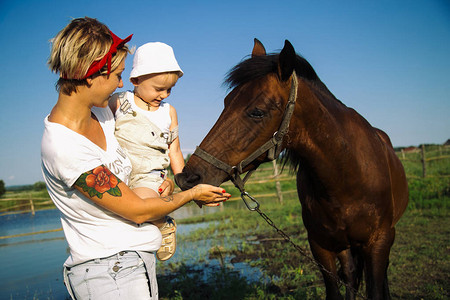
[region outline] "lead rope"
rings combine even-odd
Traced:
[[[364,295],[362,294],[328,270],[321,264],[317,262],[314,258],[308,255],[307,251],[295,243],[283,230],[279,229],[269,217],[263,212],[259,209],[260,205],[258,201],[242,188],[235,184],[235,186],[239,189],[241,193],[241,197],[247,208],[251,211],[256,211],[270,226],[274,228],[279,235],[282,236],[285,241],[290,243],[300,254],[306,258],[320,269],[328,274],[334,279],[336,283],[345,286],[348,290],[353,292],[357,296],[363,299],[369,299]],[[246,198],[253,202],[253,205],[249,203],[249,202]]]

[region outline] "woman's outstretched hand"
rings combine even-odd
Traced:
[[[228,193],[222,188],[206,184],[199,184],[192,188],[191,191],[193,199],[196,203],[200,205],[213,206],[218,206],[222,202],[227,200],[230,198],[231,194]]]

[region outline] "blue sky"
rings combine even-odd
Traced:
[[[43,128],[43,120],[56,102],[57,96],[54,85],[58,77],[48,70],[46,63],[49,53],[49,40],[73,18],[87,16],[99,19],[120,37],[135,34],[130,44],[138,46],[151,41],[161,41],[171,45],[185,74],[177,84],[168,100],[178,110],[182,151],[187,154],[195,148],[213,125],[223,108],[223,99],[228,91],[222,84],[227,71],[251,53],[254,37],[258,38],[269,52],[279,51],[287,38],[296,50],[310,62],[319,76],[337,98],[360,113],[374,126],[382,129],[389,134],[394,146],[418,145],[424,143],[444,143],[450,136],[450,3],[445,0],[416,1],[412,0],[388,1],[302,1],[298,0],[268,1],[231,0],[227,1],[139,1],[90,0],[68,1],[29,1],[1,0],[0,5],[0,64],[2,68],[0,84],[2,111],[0,125],[0,177],[6,185],[29,184],[42,180],[40,168],[40,144]],[[132,66],[132,56],[127,59],[123,91],[132,87],[127,79]]]

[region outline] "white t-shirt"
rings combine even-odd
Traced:
[[[114,136],[115,121],[111,109],[94,107],[92,111],[99,121],[105,135],[107,146],[107,152],[102,149],[85,137],[60,124],[48,121],[48,117],[44,119],[45,128],[42,140],[41,151],[42,170],[49,194],[56,206],[62,213],[61,220],[65,235],[70,248],[70,257],[65,261],[65,266],[72,266],[90,260],[110,256],[121,251],[129,250],[154,252],[159,249],[161,242],[161,233],[157,227],[149,223],[138,225],[119,216],[99,206],[79,192],[73,185],[80,175],[101,165],[105,166],[121,180],[127,184],[131,168],[131,163],[124,153]]]

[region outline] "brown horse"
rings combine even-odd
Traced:
[[[316,261],[327,270],[321,270],[326,288],[326,299],[342,299],[338,288],[336,259],[340,261],[342,280],[347,284],[346,299],[354,299],[364,272],[367,297],[371,299],[390,299],[387,277],[390,250],[395,238],[395,225],[405,210],[408,202],[408,189],[403,167],[395,153],[388,136],[380,130],[371,126],[362,116],[336,99],[318,77],[308,62],[297,54],[288,40],[280,53],[267,55],[263,45],[256,39],[251,57],[233,68],[226,79],[232,90],[225,99],[225,108],[214,126],[187,163],[182,173],[176,176],[177,183],[184,189],[199,183],[209,183],[217,186],[230,179],[236,182],[236,175],[257,168],[261,163],[274,158],[282,149],[297,173],[297,187],[302,209],[302,217],[307,230],[310,247]],[[273,145],[258,151],[265,142],[274,140]],[[292,106],[292,116],[286,117],[290,102]]]

